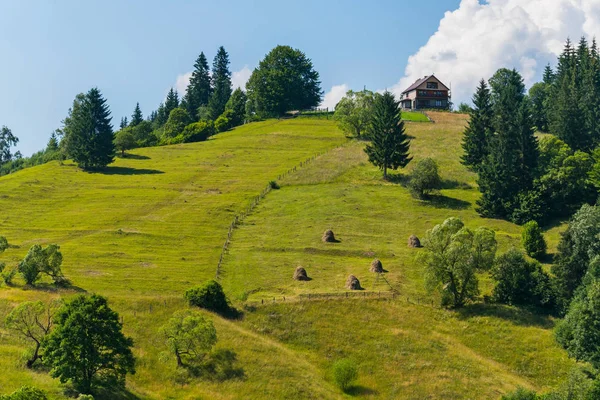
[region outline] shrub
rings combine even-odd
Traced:
[[[514,305],[532,305],[546,307],[550,307],[554,305],[555,299],[549,276],[542,270],[541,265],[537,262],[531,262],[527,261],[521,252],[513,248],[497,258],[491,274],[493,278],[497,283],[493,291],[494,298],[497,302]]]
[[[210,280],[203,286],[190,289],[185,292],[185,299],[188,300],[189,304],[195,306],[216,312],[220,314],[226,314],[232,311],[221,285],[217,282],[213,280]]]
[[[531,257],[539,260],[541,258],[546,254],[547,245],[542,232],[537,222],[531,221],[524,225],[522,233],[522,243],[524,248],[527,254]]]
[[[419,161],[413,170],[410,177],[409,186],[412,196],[421,199],[435,190],[439,189],[441,185],[441,179],[439,175],[437,163],[432,158],[426,158]]]
[[[269,185],[271,189],[280,189],[280,185],[275,181],[273,180],[269,182]]]
[[[171,140],[175,138],[182,133],[185,128],[190,122],[190,118],[186,110],[182,108],[174,108],[170,113],[167,121],[164,127],[163,132],[163,137],[162,144],[170,144],[174,143]]]
[[[212,121],[207,121],[203,120],[198,122],[193,123],[186,126],[182,133],[182,142],[184,143],[205,141],[206,140],[215,133],[214,125]]]
[[[27,385],[22,386],[22,387],[11,394],[7,395],[0,395],[0,400],[48,400],[46,394],[43,390]]]
[[[343,391],[347,391],[358,378],[358,369],[356,365],[352,360],[347,359],[343,359],[335,362],[332,367],[332,372],[333,378],[337,386]]]
[[[227,131],[230,127],[231,120],[228,118],[226,114],[230,114],[231,113],[228,109],[228,111],[226,111],[220,116],[215,120],[215,128],[217,132],[222,132]]]
[[[538,399],[538,397],[535,391],[533,391],[520,387],[518,387],[515,391],[508,394],[502,396],[501,400],[534,400]]]

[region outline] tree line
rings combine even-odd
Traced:
[[[123,156],[132,148],[202,141],[217,133],[223,132],[246,122],[282,116],[288,111],[312,108],[318,105],[322,97],[319,75],[309,58],[301,51],[288,46],[278,46],[270,51],[254,70],[246,86],[246,90],[232,88],[229,54],[222,46],[218,50],[210,69],[205,55],[202,51],[197,59],[188,85],[182,97],[172,87],[163,102],[145,118],[137,102],[130,119],[122,117],[117,132],[113,130],[111,112],[107,102],[98,88],[92,88],[88,92],[77,95],[60,129],[54,131],[46,149],[24,159],[19,153],[12,154],[10,149],[18,143],[18,138],[5,126],[0,131],[0,175],[49,161],[71,158],[84,170],[102,169],[113,162],[118,151]]]

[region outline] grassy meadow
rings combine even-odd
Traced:
[[[101,293],[123,318],[125,332],[134,338],[138,373],[127,378],[127,392],[112,397],[136,399],[302,399],[321,398],[492,399],[520,385],[543,391],[559,384],[574,364],[552,339],[553,319],[510,307],[476,304],[454,312],[430,306],[436,299],[424,291],[421,266],[414,259],[419,250],[406,247],[411,233],[422,238],[427,230],[451,216],[461,217],[468,227],[487,226],[496,230],[501,252],[520,243],[520,227],[505,221],[481,219],[474,210],[478,193],[474,176],[460,164],[460,139],[467,117],[458,114],[431,113],[435,123],[406,122],[414,160],[432,156],[439,164],[445,187],[430,201],[414,200],[403,185],[412,165],[385,183],[379,171],[367,162],[363,142],[347,140],[330,119],[299,119],[253,123],[218,135],[207,142],[136,150],[112,164],[105,173],[84,173],[71,164],[49,163],[0,178],[0,234],[15,246],[0,256],[12,268],[34,243],[59,243],[64,256],[63,272],[74,283],[72,289],[58,291],[48,285],[26,289],[18,278],[14,287],[0,287],[0,393],[7,393],[27,383],[47,390],[53,398],[65,398],[64,387],[43,371],[27,371],[20,358],[26,346],[4,328],[1,321],[14,305],[25,300],[67,296],[80,291]],[[245,377],[218,382],[202,379],[183,380],[157,331],[174,311],[186,307],[182,295],[186,289],[213,277],[232,217],[246,208],[269,181],[317,154],[324,154],[279,181],[280,190],[272,190],[234,231],[231,244],[221,267],[220,280],[234,304],[245,312],[241,320],[231,321],[212,315],[220,339],[217,347],[234,350]],[[330,293],[343,295],[345,278],[351,273],[357,276],[366,292],[389,292],[391,286],[401,294],[393,299],[364,298],[308,300],[300,294]],[[360,379],[348,395],[335,388],[328,371],[335,359],[349,357],[359,365]],[[388,284],[368,271],[374,257],[382,260]],[[293,270],[300,265],[306,268],[311,282],[292,281]],[[546,232],[551,251],[555,251],[561,225]],[[340,243],[321,243],[321,234],[331,227]],[[489,277],[481,275],[482,296],[492,291]]]

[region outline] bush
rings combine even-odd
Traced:
[[[412,196],[421,199],[435,190],[439,189],[441,185],[441,179],[439,175],[437,163],[432,158],[426,158],[419,161],[413,170],[410,177],[409,186]]]
[[[333,378],[337,386],[343,391],[347,391],[358,378],[358,369],[355,363],[348,359],[343,359],[335,362],[332,367],[332,372]]]
[[[546,254],[547,245],[542,232],[537,222],[531,221],[524,225],[522,233],[522,244],[525,249],[526,253],[531,257],[539,260]]]
[[[163,131],[162,144],[173,144],[172,140],[176,138],[183,132],[185,128],[190,122],[190,118],[186,110],[182,108],[174,108],[170,113],[167,121],[164,127]]]
[[[213,280],[210,280],[203,286],[190,289],[186,291],[185,298],[189,303],[191,305],[195,306],[216,312],[220,314],[227,314],[231,312],[231,308],[221,285],[217,282]]]
[[[269,182],[269,185],[271,189],[280,189],[280,185],[275,181],[273,180]]]
[[[198,122],[193,123],[186,126],[182,133],[182,142],[185,143],[205,141],[216,132],[212,121],[207,121],[203,120]]]
[[[533,391],[520,387],[518,387],[515,391],[508,394],[502,396],[500,400],[534,400],[538,399],[538,397],[535,391]]]
[[[48,398],[43,390],[35,388],[31,386],[25,385],[11,394],[7,395],[0,395],[0,400],[47,400]]]
[[[493,291],[493,296],[495,301],[502,303],[514,305],[531,305],[545,307],[552,307],[555,302],[555,297],[549,276],[542,270],[541,265],[537,262],[531,262],[527,261],[521,252],[513,248],[497,258],[491,274],[493,278],[497,283]]]
[[[231,122],[230,115],[231,117],[231,110],[227,110],[215,120],[215,128],[217,132],[222,132],[226,131],[230,128]]]

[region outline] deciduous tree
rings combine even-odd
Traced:
[[[340,129],[350,135],[359,138],[366,130],[371,121],[373,110],[373,106],[375,99],[375,93],[365,90],[357,92],[350,90],[346,94],[337,104],[335,108],[334,118],[337,122]]]
[[[171,351],[175,356],[179,367],[200,362],[216,343],[217,339],[216,330],[212,322],[201,315],[190,310],[176,312],[168,322],[160,329]]]

